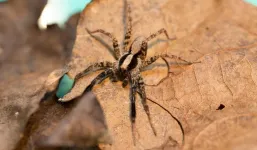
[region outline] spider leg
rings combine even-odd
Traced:
[[[142,41],[140,48],[140,53],[138,53],[138,54],[140,58],[140,59],[144,60],[147,54],[147,50],[148,48],[147,43],[151,40],[155,38],[157,36],[161,34],[165,34],[167,38],[167,39],[171,40],[175,40],[176,38],[177,37],[170,38],[167,32],[163,27],[162,29],[161,29],[155,33],[150,35],[149,37]]]
[[[119,47],[118,41],[112,34],[101,29],[98,29],[94,31],[87,31],[91,34],[96,33],[101,33],[107,36],[112,39],[114,51],[114,55],[116,60],[118,60],[119,56],[120,58],[121,53]]]
[[[113,63],[108,61],[105,61],[101,62],[95,63],[91,65],[81,72],[75,76],[75,82],[79,79],[87,74],[87,73],[96,71],[101,70],[112,67],[113,65]]]
[[[160,84],[169,77],[169,73],[171,73],[168,61],[164,58],[166,57],[180,60],[186,63],[186,65],[190,65],[196,63],[201,63],[199,62],[193,62],[187,61],[181,58],[174,55],[171,55],[163,54],[161,55],[157,55],[149,58],[148,60],[144,61],[143,62],[141,68],[140,66],[141,71],[143,68],[148,66],[155,62],[157,59],[162,58],[164,61],[168,69],[168,73],[167,73],[166,77],[165,77],[158,82],[158,83],[153,85],[149,85],[145,84],[145,85],[150,86],[158,86]]]
[[[154,128],[150,114],[148,105],[146,100],[147,100],[146,94],[145,92],[145,88],[143,79],[140,75],[138,83],[138,94],[139,94],[141,98],[141,102],[147,115],[150,125],[155,136],[157,135],[155,128]]]
[[[177,37],[170,38],[166,30],[166,29],[163,28],[161,29],[155,33],[150,35],[147,39],[146,37],[146,40],[149,41],[153,39],[157,36],[161,34],[166,34],[164,35],[168,38],[167,39],[171,40],[175,40],[176,38]]]
[[[165,80],[169,78],[169,74],[173,72],[170,72],[170,69],[168,61],[163,57],[162,58],[164,61],[168,69],[167,75],[163,78],[156,84],[152,85],[145,84],[145,85],[150,86],[157,86],[163,82]]]
[[[148,59],[144,61],[143,62],[142,67],[141,65],[141,69],[147,66],[152,64],[153,63],[158,59],[161,58],[165,58],[165,57],[178,60],[182,61],[186,63],[186,65],[190,65],[194,63],[200,63],[198,62],[192,62],[185,60],[180,57],[174,56],[176,55],[161,54],[162,55],[158,55],[151,57]]]
[[[130,86],[130,97],[129,95],[130,101],[130,118],[131,122],[132,134],[133,142],[135,146],[135,127],[136,111],[135,97],[136,93],[136,87],[135,80],[131,77],[130,73],[128,73]]]
[[[127,8],[126,15],[127,19],[126,26],[126,31],[124,40],[123,44],[124,48],[123,48],[125,52],[129,50],[126,49],[128,48],[128,44],[129,44],[131,39],[129,38],[131,38],[132,30],[132,22],[131,11],[130,4],[127,4]]]
[[[106,70],[101,73],[91,81],[91,82],[84,91],[85,92],[87,92],[91,91],[94,86],[94,85],[99,84],[104,80],[113,74],[113,71],[110,69],[108,69]]]

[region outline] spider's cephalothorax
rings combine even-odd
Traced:
[[[115,69],[114,75],[118,80],[123,81],[124,84],[123,85],[125,86],[128,80],[128,73],[133,70],[139,69],[138,66],[139,68],[142,64],[142,60],[146,59],[145,58],[146,52],[142,52],[143,49],[147,49],[147,44],[145,41],[144,43],[145,39],[140,37],[141,41],[143,39],[141,47],[136,47],[138,43],[135,43],[139,41],[138,38],[130,45],[129,50],[122,55],[118,60],[116,66],[114,66],[114,71]],[[117,81],[115,80],[111,79],[114,81]]]
[[[75,80],[75,84],[76,81],[90,72],[93,72],[99,70],[105,70],[91,81],[90,85],[85,89],[85,92],[92,90],[93,86],[100,83],[107,78],[111,78],[109,79],[113,82],[119,81],[123,82],[123,86],[130,85],[130,91],[131,111],[130,115],[132,126],[133,138],[134,136],[134,127],[136,115],[135,95],[138,93],[141,99],[141,102],[145,111],[147,115],[152,129],[156,136],[156,132],[152,124],[148,106],[146,100],[146,96],[144,82],[142,77],[140,73],[142,69],[151,64],[161,57],[164,61],[166,59],[163,57],[175,58],[183,61],[189,64],[193,64],[180,58],[173,55],[161,54],[163,55],[157,55],[146,59],[147,49],[147,43],[151,40],[157,36],[164,33],[169,40],[173,40],[176,38],[169,38],[169,37],[165,29],[162,29],[146,38],[142,37],[136,38],[130,45],[130,40],[132,29],[132,19],[130,15],[131,10],[129,5],[127,5],[127,27],[124,41],[122,50],[120,48],[117,39],[110,33],[100,29],[93,31],[89,31],[90,34],[97,33],[101,33],[107,36],[112,39],[113,43],[114,55],[116,62],[111,62],[107,61],[99,62],[94,63],[78,74],[76,75]]]

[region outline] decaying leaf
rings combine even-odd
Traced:
[[[38,144],[44,147],[92,147],[96,146],[100,143],[111,144],[111,140],[107,130],[107,127],[105,122],[105,118],[101,107],[95,96],[91,93],[87,93],[81,97],[77,105],[61,122],[56,125],[56,127],[48,137],[42,137]]]
[[[231,116],[240,115],[246,113],[256,113],[256,98],[257,92],[256,85],[257,81],[256,68],[256,39],[256,28],[257,22],[250,19],[257,16],[257,11],[255,7],[238,0],[236,4],[233,0],[190,1],[184,2],[170,0],[142,1],[131,0],[132,15],[133,23],[133,38],[143,35],[147,36],[161,28],[165,28],[171,36],[176,35],[178,40],[174,42],[159,40],[151,41],[147,57],[162,53],[174,54],[187,60],[194,61],[198,60],[202,63],[192,65],[187,67],[172,65],[171,70],[174,74],[158,86],[151,86],[147,87],[147,95],[165,107],[175,115],[181,121],[185,131],[185,140],[184,149],[191,149],[195,147],[194,142],[196,136],[210,124],[216,120]],[[137,106],[137,117],[136,122],[137,132],[136,141],[137,139],[136,147],[133,146],[129,116],[129,88],[122,88],[120,83],[114,83],[107,81],[96,87],[94,90],[105,112],[108,125],[114,139],[114,143],[110,149],[148,149],[162,145],[168,137],[172,137],[181,147],[181,131],[175,121],[164,111],[156,106],[149,103],[154,125],[157,129],[157,138],[153,135],[150,127],[141,105]],[[76,63],[75,68],[70,70],[68,73],[74,76],[92,63],[105,60],[114,61],[106,46],[103,44],[111,45],[111,41],[107,37],[100,35],[94,35],[99,37],[100,41],[93,38],[86,32],[86,28],[90,30],[103,29],[115,35],[120,42],[124,36],[124,26],[123,22],[124,10],[124,2],[111,0],[109,1],[95,1],[87,7],[83,13],[78,28],[78,33],[76,42],[74,46],[73,59]],[[162,61],[156,63],[144,73],[145,83],[150,84],[160,81],[166,74],[166,70]],[[64,97],[68,100],[80,95],[89,83],[97,73],[92,73],[78,82],[70,93]],[[211,141],[217,145],[223,145],[228,139],[223,139],[220,143]],[[216,110],[222,102],[225,107],[223,110]],[[176,61],[171,60],[169,64],[175,64]],[[165,39],[161,35],[158,39]],[[240,146],[235,143],[234,147]]]
[[[147,149],[150,150],[171,150],[182,149],[178,147],[178,144],[176,140],[172,139],[172,137],[168,137],[168,139],[160,146],[155,148]]]
[[[243,114],[241,115],[237,115],[223,118],[215,121],[209,125],[204,129],[200,132],[198,134],[195,138],[193,145],[194,149],[201,150],[208,149],[212,150],[219,149],[233,149],[236,145],[238,149],[255,149],[257,140],[256,136],[257,130],[256,128],[257,118],[256,114]],[[217,141],[217,143],[216,143],[212,141]],[[221,144],[216,144],[219,143]]]
[[[256,140],[256,123],[257,83],[257,27],[257,21],[252,18],[257,18],[257,9],[239,0],[207,0],[188,1],[166,0],[128,0],[132,7],[133,30],[133,39],[139,36],[147,36],[162,28],[166,29],[170,36],[177,36],[177,41],[166,41],[163,35],[149,43],[148,56],[164,53],[173,54],[190,61],[202,61],[200,63],[189,66],[176,65],[176,60],[170,60],[172,74],[158,86],[150,86],[146,87],[147,96],[166,108],[181,121],[185,131],[185,144],[182,146],[182,132],[176,121],[165,111],[149,102],[150,111],[154,125],[157,130],[157,136],[153,135],[145,113],[137,98],[136,139],[136,146],[133,145],[129,115],[129,88],[122,88],[121,83],[113,83],[108,80],[95,87],[93,91],[96,95],[104,111],[111,136],[113,137],[113,146],[103,146],[104,149],[151,149],[156,148],[167,149],[171,147],[175,149],[182,147],[186,149],[231,149],[240,148],[245,149],[257,147]],[[99,34],[94,38],[88,34],[86,30],[103,29],[115,35],[121,44],[124,36],[124,1],[106,0],[94,0],[82,13],[77,31],[77,37],[73,50],[73,54],[71,62],[72,66],[68,73],[73,77],[92,63],[105,60],[114,61],[113,57],[108,51],[112,44],[108,38]],[[55,129],[71,110],[77,111],[74,106],[77,101],[71,101],[67,103],[57,103],[55,99],[48,99],[41,104],[39,110],[31,117],[24,133],[24,137],[16,148],[32,149],[36,135],[48,136],[61,130]],[[160,60],[143,73],[146,84],[157,84],[167,73],[164,62]],[[72,91],[65,98],[70,100],[82,94],[85,88],[99,72],[88,75],[77,82]],[[53,83],[61,77],[60,74],[50,78],[49,83]],[[175,144],[165,144],[170,137]],[[225,106],[222,110],[216,110],[221,104]],[[12,86],[10,90],[17,91]]]
[[[47,89],[48,91],[52,91],[56,89],[59,82],[59,79],[70,70],[70,66],[68,65],[62,68],[63,69],[58,69],[50,73],[42,87],[43,89]]]
[[[43,8],[46,3],[46,0],[40,0],[36,1],[32,0],[10,0],[0,3],[0,83],[0,136],[1,150],[10,150],[14,149],[21,138],[27,135],[24,131],[24,129],[30,116],[38,109],[38,105],[41,98],[44,94],[45,90],[39,90],[45,80],[45,78],[49,72],[63,65],[65,60],[67,60],[75,39],[76,27],[78,21],[79,15],[73,16],[69,21],[67,27],[64,31],[56,27],[54,27],[47,31],[40,31],[37,26],[37,20],[40,15]]]
[[[62,66],[70,57],[72,48],[74,43],[76,32],[76,27],[79,18],[79,14],[74,15],[67,23],[65,30],[61,29],[57,26],[53,25],[49,27],[46,31],[39,30],[37,24],[37,20],[41,13],[47,1],[48,0],[37,0],[39,1],[27,0],[24,1],[20,0],[9,0],[0,4],[0,69],[1,73],[0,76],[0,80],[7,80],[14,79],[22,75],[29,73],[37,72],[46,73],[55,69]]]
[[[31,114],[35,112],[38,108],[39,99],[45,94],[41,92],[36,95],[32,96],[37,88],[39,88],[39,85],[43,83],[44,77],[39,78],[40,74],[34,74],[28,76],[18,78],[22,81],[16,81],[2,82],[0,91],[1,95],[0,99],[1,103],[0,110],[0,123],[1,121],[0,128],[0,142],[2,143],[0,149],[5,150],[14,149],[16,144],[24,135],[24,129]]]

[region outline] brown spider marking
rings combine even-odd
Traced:
[[[134,129],[136,117],[136,101],[135,96],[137,92],[141,99],[144,110],[147,115],[150,125],[153,131],[154,135],[156,135],[156,131],[153,126],[151,117],[149,112],[149,108],[146,100],[147,100],[145,89],[145,85],[141,73],[142,69],[154,63],[157,59],[162,58],[165,62],[169,69],[169,65],[166,60],[165,57],[178,59],[187,63],[188,65],[193,63],[182,59],[179,57],[172,55],[163,54],[154,56],[146,59],[148,44],[149,41],[157,37],[158,35],[163,34],[170,40],[174,40],[177,38],[169,38],[167,31],[163,28],[146,38],[144,37],[137,37],[131,44],[132,25],[132,21],[130,5],[128,3],[127,8],[127,27],[124,41],[122,50],[119,47],[118,40],[110,33],[105,31],[102,29],[98,29],[90,32],[88,29],[90,35],[97,33],[101,33],[107,36],[112,40],[113,44],[114,56],[117,62],[102,61],[104,62],[97,62],[91,65],[81,72],[75,76],[75,80],[74,84],[81,78],[91,72],[101,70],[105,70],[94,78],[84,91],[85,92],[91,91],[95,84],[100,84],[104,80],[108,78],[113,82],[122,81],[124,88],[128,83],[130,86],[130,102],[131,107],[130,114],[132,129],[133,138],[134,140],[135,131]],[[179,126],[181,124],[178,122]],[[134,142],[135,145],[135,139]]]

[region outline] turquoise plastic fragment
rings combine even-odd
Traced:
[[[70,92],[73,86],[74,82],[74,80],[70,78],[66,73],[65,76],[64,74],[60,81],[58,87],[56,94],[57,97],[59,98],[63,98],[64,96],[65,95]]]

